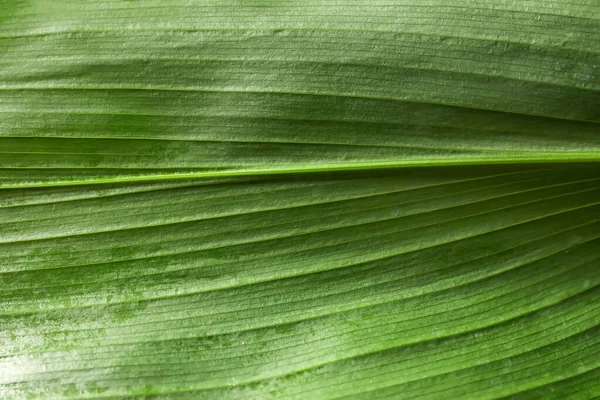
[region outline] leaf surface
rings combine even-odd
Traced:
[[[458,398],[587,399],[600,395],[600,7],[596,0],[562,1],[405,0],[283,1],[78,1],[0,0],[0,399],[209,399]]]

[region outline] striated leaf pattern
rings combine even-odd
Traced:
[[[0,0],[0,399],[539,399],[589,399],[600,396],[600,3],[596,0],[277,0],[142,0],[82,1]]]

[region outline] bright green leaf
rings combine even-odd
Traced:
[[[496,399],[588,399],[600,395],[600,3],[596,0],[243,0],[136,0],[90,1],[0,0],[0,399],[381,399]]]

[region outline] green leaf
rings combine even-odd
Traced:
[[[82,1],[0,0],[0,399],[339,399],[467,399],[588,399],[600,395],[600,8],[598,0],[501,0],[262,0]]]

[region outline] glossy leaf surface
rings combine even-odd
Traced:
[[[596,0],[562,1],[338,0],[266,1],[78,1],[2,0],[0,8],[0,399],[230,399],[529,398],[586,399],[600,395],[600,6]]]

